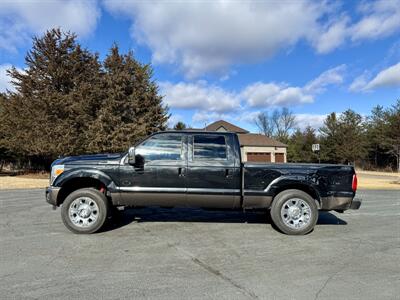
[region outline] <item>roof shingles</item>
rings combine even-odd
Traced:
[[[219,121],[214,122],[206,126],[205,129],[208,131],[216,131],[220,128],[223,127],[226,131],[238,133],[248,133],[250,132],[246,130],[230,123],[223,120],[219,120]]]

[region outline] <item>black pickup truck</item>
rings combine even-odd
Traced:
[[[122,154],[105,154],[68,157],[54,161],[52,167],[50,185],[46,190],[46,201],[54,206],[61,206],[62,219],[67,228],[76,233],[93,233],[100,229],[117,206],[134,207],[151,206],[174,207],[178,206],[226,209],[269,209],[274,223],[283,233],[297,235],[306,234],[314,228],[318,218],[318,210],[334,210],[342,212],[348,209],[359,209],[362,200],[355,199],[357,184],[357,178],[353,167],[348,165],[249,163],[242,163],[238,136],[234,133],[186,131],[167,131],[154,134]]]

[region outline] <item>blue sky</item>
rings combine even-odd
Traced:
[[[279,107],[288,107],[296,114],[299,127],[311,126],[318,127],[329,112],[339,113],[350,108],[366,116],[375,105],[391,106],[400,96],[400,0],[370,1],[135,1],[46,0],[38,1],[3,0],[0,4],[0,92],[11,88],[5,70],[12,65],[24,69],[24,57],[31,44],[31,36],[43,34],[46,29],[57,27],[77,32],[80,43],[104,57],[115,41],[124,53],[131,49],[139,61],[146,63],[152,63],[156,80],[172,115],[170,122],[182,121],[196,127],[215,120],[224,119],[255,132],[253,119],[260,110],[269,112]]]

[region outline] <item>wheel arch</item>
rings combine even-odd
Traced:
[[[60,187],[60,191],[58,192],[56,205],[59,206],[63,203],[66,197],[74,191],[84,188],[94,188],[101,191],[107,196],[107,191],[115,191],[115,185],[111,178],[102,172],[98,170],[87,170],[83,171],[79,170],[75,170],[61,174],[54,183],[54,186]]]
[[[320,194],[316,188],[315,188],[310,184],[304,182],[288,181],[289,182],[282,183],[277,186],[273,188],[272,193],[273,201],[276,196],[280,193],[286,190],[293,189],[299,190],[304,192],[311,196],[316,202],[318,209],[322,208],[321,207],[321,198]]]

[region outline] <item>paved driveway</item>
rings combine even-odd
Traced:
[[[361,191],[358,195],[364,199],[361,210],[342,213],[320,213],[319,224],[312,233],[303,237],[286,236],[275,231],[264,214],[180,209],[146,209],[128,210],[122,213],[119,223],[110,226],[102,233],[90,235],[75,235],[67,231],[60,220],[60,210],[54,211],[44,201],[44,192],[40,190],[0,191],[0,299],[61,298],[99,299],[105,298],[212,299],[315,299],[400,299],[400,191]]]

